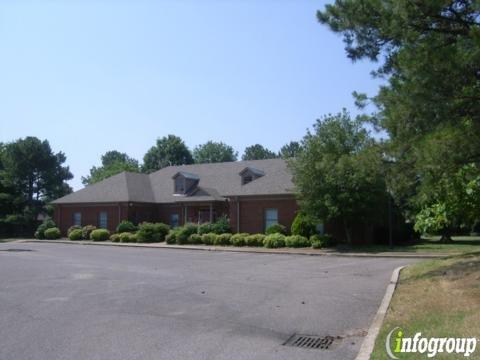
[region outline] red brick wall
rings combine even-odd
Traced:
[[[127,203],[113,204],[56,205],[54,219],[65,237],[69,227],[73,225],[73,213],[78,212],[82,213],[82,225],[93,225],[98,226],[99,213],[103,211],[107,212],[108,220],[108,230],[114,232],[119,221],[127,219],[136,222],[149,221],[170,224],[170,215],[178,212],[181,226],[185,221],[185,213],[184,206],[175,204],[133,204],[129,207]],[[265,210],[271,208],[278,209],[279,223],[286,226],[289,230],[298,209],[298,205],[293,197],[287,198],[263,197],[261,198],[240,198],[240,232],[263,233],[265,222]],[[226,214],[230,219],[232,232],[237,232],[237,204],[235,198],[231,198],[228,203],[218,203],[214,205],[217,217]],[[209,205],[189,205],[187,209],[187,220],[197,219],[199,208],[209,209]]]
[[[107,229],[114,232],[117,225],[118,225],[119,219],[122,220],[128,218],[128,211],[127,204],[112,204],[92,205],[86,204],[84,205],[57,205],[54,214],[54,220],[59,227],[63,236],[66,236],[68,228],[73,225],[73,215],[76,211],[81,213],[81,218],[82,226],[89,225],[99,226],[99,216],[100,212],[107,212]]]
[[[240,232],[255,233],[263,233],[265,230],[265,213],[266,209],[274,208],[278,209],[278,222],[287,227],[288,232],[299,208],[294,197],[286,198],[277,198],[273,197],[269,198],[264,197],[262,198],[239,198],[240,218]],[[236,198],[231,198],[229,202],[229,216],[233,232],[237,232],[237,202]]]

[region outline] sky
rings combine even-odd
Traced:
[[[170,1],[122,0],[42,1],[5,0],[0,3],[0,142],[7,142],[28,136],[47,139],[55,152],[63,151],[74,178],[69,183],[76,190],[82,188],[81,177],[87,175],[92,166],[99,165],[101,155],[110,149],[125,152],[139,161],[158,138],[171,134],[179,135],[190,148],[210,140],[226,142],[241,154],[246,146],[259,143],[274,151],[292,140],[300,140],[316,120],[326,114],[339,112],[344,107],[353,114],[358,113],[351,94],[355,90],[373,95],[378,91],[379,82],[369,74],[377,65],[367,62],[352,62],[347,58],[341,36],[318,23],[315,14],[329,1],[290,0]]]

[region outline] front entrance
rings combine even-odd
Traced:
[[[217,218],[215,209],[212,209],[212,213],[210,213],[210,209],[208,208],[202,208],[198,210],[198,223],[215,222]]]

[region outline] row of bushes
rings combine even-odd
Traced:
[[[256,247],[263,246],[267,248],[294,247],[294,248],[307,247],[321,248],[334,245],[331,235],[313,235],[309,238],[298,235],[293,235],[287,236],[280,233],[275,233],[267,235],[261,234],[254,234],[242,233],[232,234],[228,233],[220,234],[209,233],[205,234],[192,233],[187,238],[185,232],[179,234],[172,230],[166,237],[166,242],[170,244],[200,244],[222,246],[235,246],[240,247],[245,246]]]

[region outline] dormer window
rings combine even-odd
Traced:
[[[173,176],[174,184],[174,194],[180,195],[184,195],[190,192],[195,189],[199,182],[199,177],[195,174],[184,172],[179,172]]]
[[[185,192],[185,178],[181,177],[177,177],[174,181],[175,181],[175,194],[184,194]]]
[[[245,185],[255,180],[256,179],[261,177],[265,175],[265,173],[261,170],[250,167],[246,167],[246,168],[242,170],[239,174],[241,177],[241,181],[242,185]]]
[[[247,176],[243,176],[242,181],[242,185],[244,185],[250,183],[253,179],[254,178],[250,175],[245,175]]]

